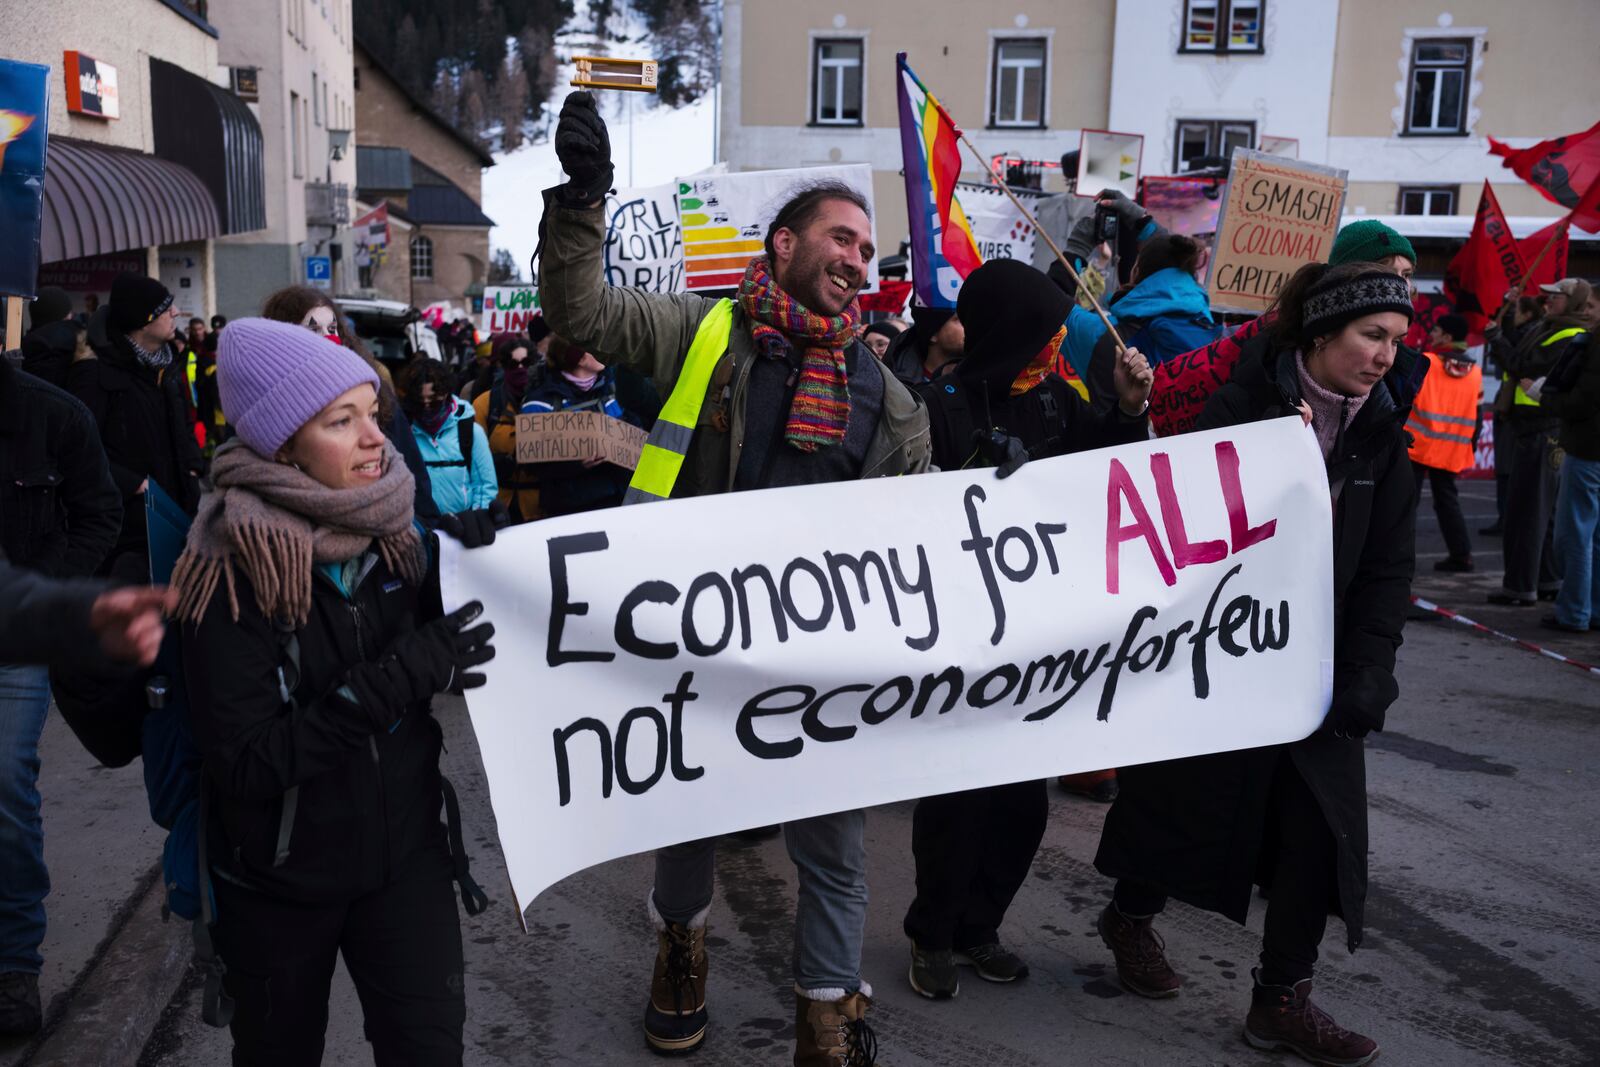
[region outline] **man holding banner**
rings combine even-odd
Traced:
[[[576,92],[565,101],[554,142],[569,182],[548,192],[539,297],[553,331],[609,363],[617,362],[651,376],[668,399],[647,442],[625,503],[915,473],[930,466],[926,409],[857,339],[857,294],[866,282],[874,250],[868,203],[848,185],[830,183],[796,190],[767,230],[764,255],[749,261],[735,300],[652,293],[604,285],[602,200],[613,178],[608,132],[589,93]],[[856,810],[789,822],[784,827],[800,886],[795,932],[796,1066],[811,1067],[870,1060],[875,1040],[864,1018],[871,990],[859,973],[866,918],[864,812]],[[700,1046],[706,1035],[706,921],[713,894],[714,841],[704,839],[659,850],[648,908],[659,937],[645,1025],[646,1041],[659,1052],[688,1052]]]

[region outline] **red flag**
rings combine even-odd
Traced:
[[[1525,268],[1519,249],[1489,184],[1486,179],[1473,229],[1468,239],[1447,267],[1444,288],[1458,313],[1465,317],[1473,334],[1481,333],[1488,320],[1501,305],[1505,293],[1524,274]]]
[[[1570,218],[1563,217],[1527,237],[1517,241],[1521,258],[1528,272],[1523,292],[1527,295],[1537,295],[1538,286],[1553,283],[1565,277],[1568,263]],[[1596,190],[1600,190],[1600,184],[1596,184]]]
[[[1517,175],[1537,188],[1551,201],[1574,211],[1573,223],[1586,231],[1600,231],[1600,206],[1589,196],[1600,183],[1600,122],[1586,131],[1554,138],[1522,150],[1513,149],[1493,139],[1489,139],[1490,153],[1503,157],[1503,165],[1512,169]]]

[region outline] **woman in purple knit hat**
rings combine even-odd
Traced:
[[[378,424],[378,377],[358,356],[295,325],[245,318],[230,323],[219,344],[217,377],[222,409],[238,435],[220,448],[175,576],[195,739],[203,756],[201,862],[213,888],[214,914],[205,916],[223,972],[221,1009],[231,1000],[234,1065],[316,1065],[322,1058],[330,978],[341,954],[360,997],[377,1064],[459,1065],[463,1057],[463,958],[453,880],[471,907],[483,898],[469,877],[458,834],[447,834],[440,805],[453,797],[438,771],[441,731],[429,708],[434,694],[482,684],[493,632],[476,602],[441,618],[433,554],[413,516],[412,476]]]

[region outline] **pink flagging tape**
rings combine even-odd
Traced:
[[[1596,677],[1600,677],[1600,667],[1592,666],[1531,642],[1497,630],[1419,597],[1412,596],[1409,601],[1419,608],[1498,639],[1506,641],[1524,649],[1563,663],[1569,664]]]

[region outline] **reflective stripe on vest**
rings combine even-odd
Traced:
[[[1558,331],[1540,343],[1541,348],[1563,341],[1586,332],[1583,327],[1571,327]],[[1531,397],[1518,385],[1515,390],[1514,401],[1515,405],[1534,406],[1539,406],[1539,401]]]
[[[638,465],[623,500],[627,504],[666,499],[671,495],[690,445],[714,369],[727,350],[732,328],[733,300],[725,298],[718,301],[702,320],[680,370],[676,383],[642,449]]]
[[[1472,444],[1478,406],[1482,395],[1482,371],[1475,365],[1459,378],[1444,371],[1444,361],[1436,353],[1426,352],[1429,370],[1415,398],[1405,426],[1413,438],[1408,450],[1411,459],[1422,466],[1455,473],[1471,467],[1473,463]]]

